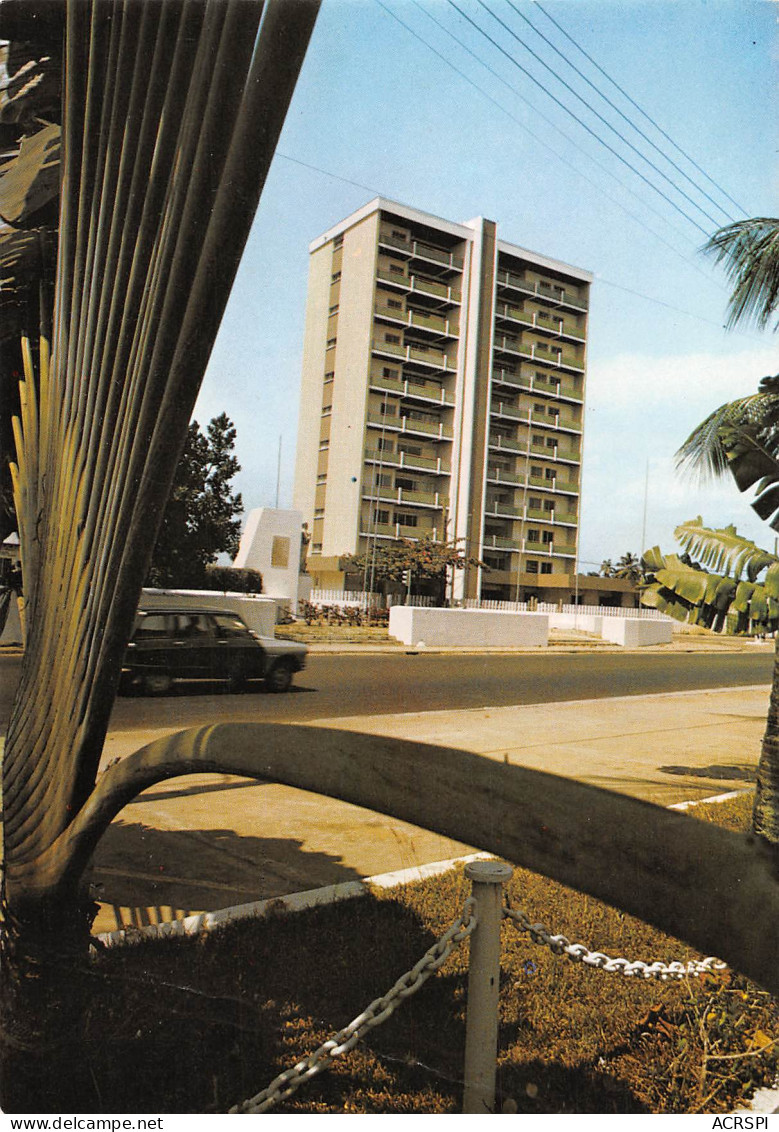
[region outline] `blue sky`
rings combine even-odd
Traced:
[[[423,0],[325,0],[197,405],[200,423],[225,410],[238,427],[239,487],[247,510],[276,502],[279,441],[281,437],[280,506],[291,504],[309,242],[379,193],[457,222],[483,215],[498,221],[503,239],[593,271],[583,472],[580,560],[583,571],[642,544],[674,549],[673,528],[700,513],[708,525],[736,524],[740,532],[772,548],[774,535],[729,482],[702,488],[675,475],[672,455],[694,426],[721,402],[753,391],[760,376],[777,371],[776,338],[768,332],[724,330],[727,285],[722,273],[697,252],[708,233],[731,218],[776,214],[778,6],[768,0],[619,0],[541,0],[454,0]],[[523,14],[714,199],[713,204],[650,147],[522,20]],[[687,202],[514,39],[518,36],[694,200]],[[679,206],[674,208],[534,84],[506,55],[512,56]],[[563,35],[561,27],[719,186],[694,169]],[[464,17],[482,26],[506,54],[488,42]]]

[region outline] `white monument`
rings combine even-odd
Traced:
[[[241,539],[238,552],[233,564],[235,567],[256,569],[261,572],[263,579],[263,591],[268,596],[288,603],[294,612],[297,607],[301,566],[301,545],[302,517],[299,511],[268,508],[260,508],[250,511]]]

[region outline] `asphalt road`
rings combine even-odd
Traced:
[[[260,690],[234,695],[221,694],[206,686],[160,698],[137,697],[117,699],[111,721],[111,729],[186,727],[223,720],[304,721],[341,716],[516,705],[770,683],[774,650],[761,650],[754,653],[710,653],[634,654],[592,653],[556,655],[500,654],[313,654],[290,693],[272,696]],[[21,661],[16,657],[0,657],[0,730],[5,730]]]

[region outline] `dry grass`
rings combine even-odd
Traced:
[[[402,647],[396,640],[390,638],[386,627],[377,627],[319,624],[308,625],[303,620],[287,625],[277,625],[275,635],[279,638],[301,642],[305,644],[318,643],[349,644],[369,644],[396,645]]]
[[[238,923],[209,937],[141,946],[107,954],[79,973],[90,999],[81,1041],[57,1059],[48,1054],[31,1079],[32,1111],[48,1111],[42,1079],[54,1080],[50,1111],[218,1113],[250,1096],[348,1022],[407,971],[459,913],[468,888],[461,871],[434,880],[294,916]],[[502,935],[498,1101],[532,1113],[728,1112],[777,1075],[777,1046],[768,1045],[779,1032],[777,1002],[753,984],[731,972],[675,983],[646,982],[590,970],[537,946],[506,923]],[[457,1113],[461,1102],[468,944],[457,949],[437,975],[329,1071],[303,1085],[278,1111],[292,1113]],[[618,956],[666,960],[691,957],[691,949],[600,903],[519,869],[511,884],[511,899],[554,930]],[[750,799],[740,798],[727,804],[695,808],[694,815],[742,829],[748,822]]]

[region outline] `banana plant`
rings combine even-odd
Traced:
[[[675,528],[674,535],[686,553],[682,556],[671,554],[663,556],[657,547],[645,553],[643,560],[646,582],[642,592],[642,603],[660,610],[679,620],[718,631],[728,628],[736,632],[763,632],[775,629],[779,620],[779,558],[739,535],[734,526],[720,529],[706,528],[699,516]],[[757,577],[763,570],[767,571],[764,580],[758,583]]]

